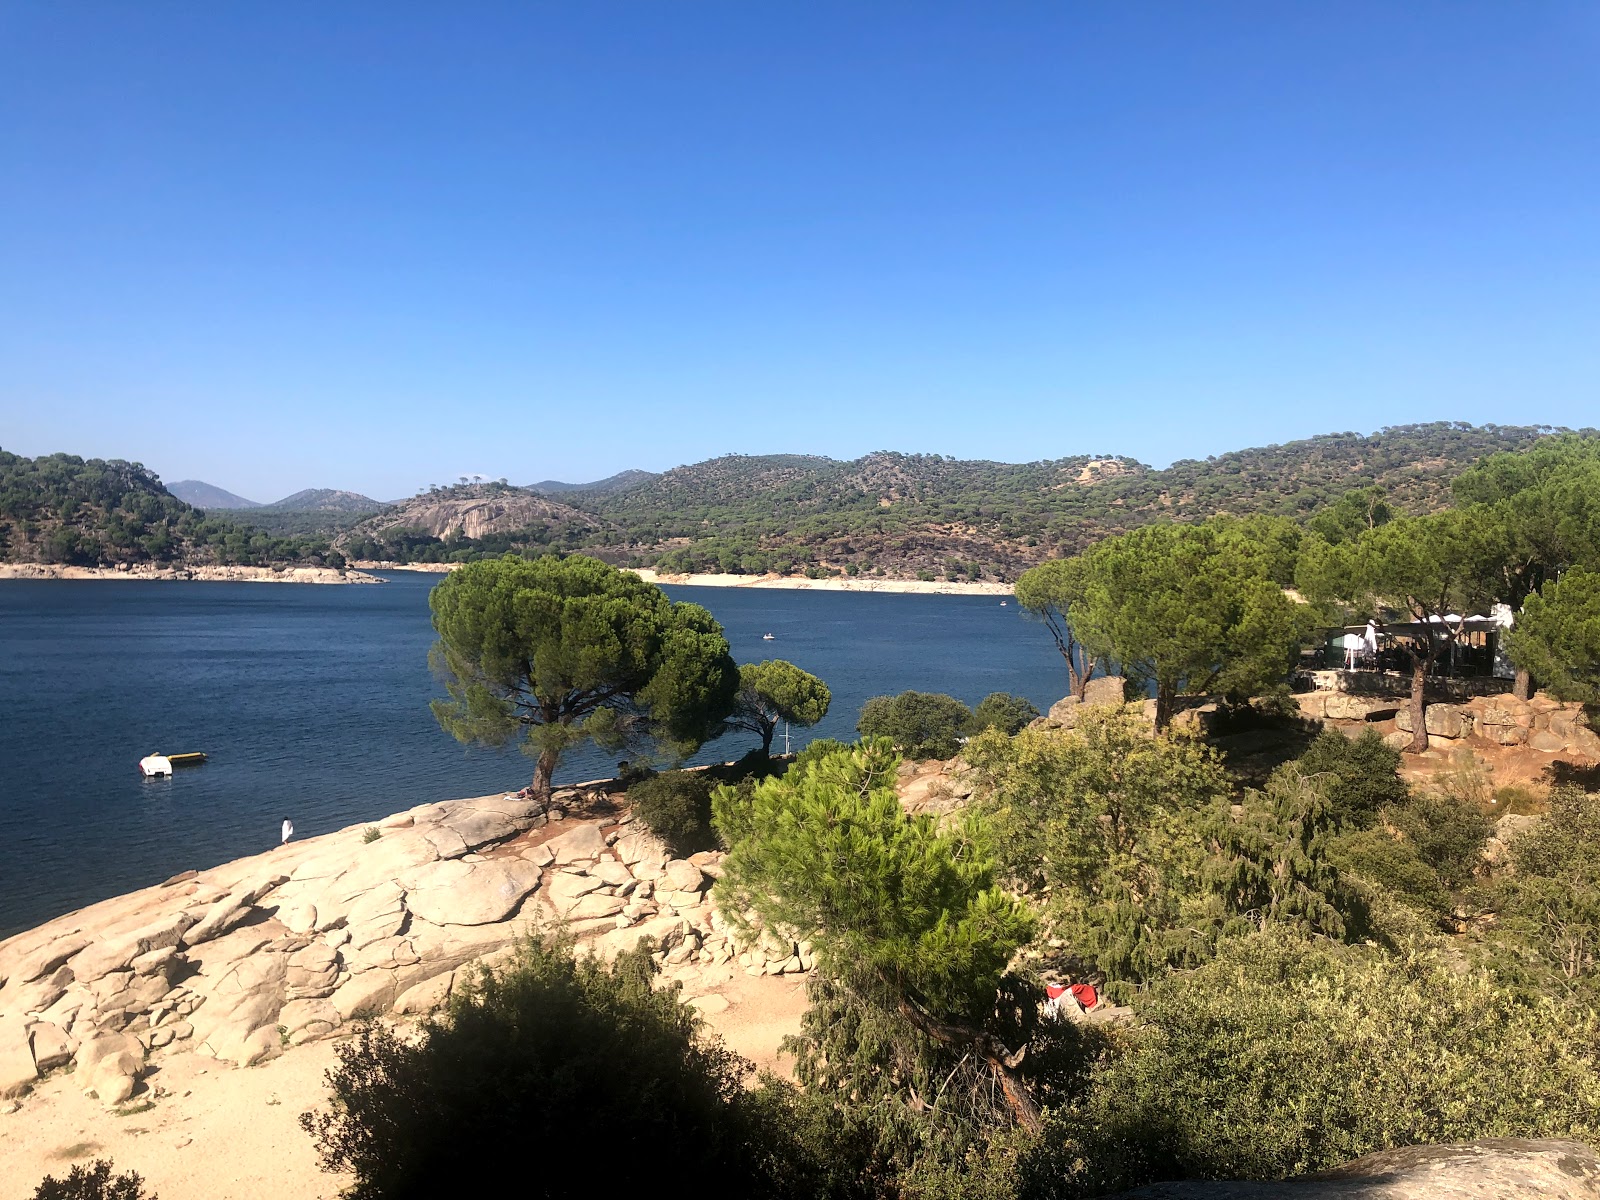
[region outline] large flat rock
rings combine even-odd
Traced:
[[[1160,1183],[1123,1193],[1117,1200],[1431,1200],[1600,1200],[1600,1157],[1585,1144],[1559,1140],[1489,1139],[1464,1144],[1409,1147],[1375,1153],[1325,1172],[1278,1182],[1189,1181]]]
[[[467,863],[457,860],[443,860],[417,869],[404,876],[402,882],[407,891],[406,905],[413,914],[435,925],[480,925],[503,921],[516,911],[526,897],[539,886],[539,868],[519,859],[496,862]]]

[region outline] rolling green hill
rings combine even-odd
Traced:
[[[562,508],[545,511],[523,532],[501,521],[484,538],[417,536],[431,525],[438,496],[417,497],[363,523],[364,550],[387,550],[383,557],[463,559],[490,552],[582,549],[616,561],[674,571],[857,573],[1011,579],[1034,562],[1082,549],[1102,537],[1160,519],[1199,519],[1216,514],[1270,513],[1303,520],[1353,488],[1378,484],[1401,512],[1423,512],[1448,504],[1450,480],[1483,455],[1523,447],[1554,431],[1549,427],[1483,427],[1441,422],[1389,428],[1372,435],[1340,433],[1173,464],[1162,471],[1116,455],[1087,455],[1017,464],[884,452],[849,461],[802,455],[724,456],[665,472],[559,491]],[[453,501],[473,501],[470,488],[448,490]]]
[[[282,562],[340,565],[342,560],[321,537],[278,537],[260,529],[207,515],[167,491],[156,475],[137,463],[54,454],[31,459],[0,450],[0,561],[91,566],[148,563],[232,564],[263,565]]]

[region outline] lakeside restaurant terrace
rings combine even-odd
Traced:
[[[1512,619],[1509,609],[1499,605],[1491,615],[1467,616],[1452,614],[1431,622],[1402,621],[1386,622],[1372,621],[1328,630],[1321,643],[1303,652],[1295,680],[1301,690],[1401,696],[1409,693],[1412,673],[1412,649],[1425,639],[1433,639],[1437,654],[1428,671],[1427,690],[1432,697],[1453,698],[1509,692],[1516,673],[1503,651],[1501,640]]]

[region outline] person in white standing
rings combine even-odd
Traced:
[[[282,831],[281,844],[285,844],[292,838],[294,831],[294,827],[291,820],[285,818],[282,823]]]

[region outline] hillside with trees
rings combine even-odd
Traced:
[[[385,511],[344,536],[339,545],[353,558],[465,561],[506,551],[582,550],[610,561],[674,572],[725,572],[1012,580],[1035,563],[1076,553],[1107,536],[1169,518],[1190,521],[1221,515],[1276,515],[1303,523],[1356,489],[1380,487],[1382,504],[1397,514],[1425,514],[1448,504],[1452,480],[1488,454],[1523,448],[1556,431],[1545,426],[1503,427],[1442,422],[1389,428],[1373,435],[1341,433],[1177,463],[1160,471],[1123,456],[1089,455],[1014,464],[881,451],[849,462],[805,455],[725,456],[661,473],[628,472],[588,487],[548,483],[525,489],[498,482],[438,487]],[[439,505],[515,500],[549,505],[520,527],[502,518],[482,537],[457,526],[442,534],[431,532]]]
[[[186,563],[190,564],[257,565],[287,562],[342,566],[343,558],[320,536],[280,536],[258,528],[207,515],[169,493],[157,476],[142,465],[121,460],[84,459],[63,453],[29,459],[0,450],[0,561],[91,566]]]

